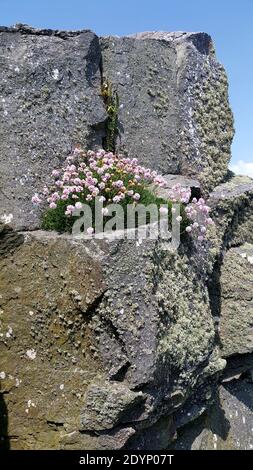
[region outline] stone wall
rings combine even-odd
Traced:
[[[0,177],[0,217],[12,218],[12,225],[19,230],[39,228],[40,212],[32,206],[31,200],[35,187],[39,192],[48,179],[51,170],[61,163],[74,146],[81,145],[86,148],[101,146],[106,132],[106,122],[107,116],[101,94],[101,82],[108,79],[117,90],[120,101],[117,148],[164,174],[181,174],[200,178],[203,188],[211,189],[226,176],[233,133],[233,120],[227,97],[227,79],[223,68],[216,60],[211,39],[206,33],[145,33],[132,37],[99,39],[93,32],[85,30],[73,32],[38,30],[18,24],[15,28],[0,27],[0,146],[2,166]]]
[[[171,173],[187,175],[200,178],[203,187],[211,188],[218,184],[227,174],[227,166],[230,159],[230,148],[233,136],[233,120],[227,97],[227,79],[223,68],[217,61],[210,36],[204,33],[141,33],[131,37],[110,37],[101,39],[103,68],[104,76],[117,85],[120,101],[120,133],[117,147],[124,150],[150,166],[164,174]]]
[[[204,33],[145,33],[123,38],[99,38],[90,31],[69,32],[34,29],[21,25],[14,28],[0,28],[1,69],[0,74],[0,159],[0,328],[0,447],[15,449],[165,449],[169,446],[188,448],[235,448],[250,447],[251,440],[245,441],[245,426],[239,427],[230,410],[235,405],[239,417],[249,423],[252,411],[252,393],[251,372],[253,362],[252,331],[252,205],[253,183],[250,178],[236,177],[228,172],[233,125],[227,98],[227,83],[224,71],[216,59],[210,37]],[[80,241],[69,236],[40,230],[40,212],[31,205],[31,195],[49,179],[50,170],[61,162],[75,145],[87,147],[101,146],[106,132],[106,114],[101,92],[101,84],[107,78],[117,89],[120,102],[117,148],[165,174],[169,185],[179,182],[191,185],[198,193],[208,195],[215,224],[201,249],[189,240],[182,243],[175,254],[159,241]],[[217,442],[214,424],[222,413],[227,416],[219,431],[221,438]],[[247,387],[246,399],[240,392],[246,381]]]

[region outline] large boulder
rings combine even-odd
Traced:
[[[253,258],[253,245],[247,243],[238,247],[231,248],[225,255],[221,270],[221,307],[220,314],[219,331],[222,348],[222,355],[226,357],[241,354],[253,353]]]
[[[23,240],[11,251],[6,250],[1,260],[1,334],[0,339],[2,392],[8,411],[8,431],[12,448],[118,448],[129,446],[144,448],[154,435],[154,446],[161,450],[174,434],[173,415],[184,404],[194,403],[192,415],[195,411],[195,402],[204,396],[201,411],[205,410],[225,363],[218,354],[205,281],[194,256],[183,245],[179,252],[170,251],[154,240],[132,241],[85,241],[71,236],[37,231],[22,234]],[[7,439],[6,430],[1,436]]]
[[[217,61],[210,36],[204,33],[141,33],[131,37],[111,37],[101,38],[103,76],[117,88],[120,102],[119,117],[119,135],[117,147],[136,157],[143,163],[165,174],[176,173],[200,178],[204,187],[212,188],[220,182],[226,174],[230,153],[230,147],[233,135],[233,120],[227,97],[227,79],[223,68]]]
[[[238,176],[231,173],[227,181],[215,187],[209,196],[208,201],[209,206],[212,208],[212,216],[215,222],[219,247],[223,250],[233,246],[237,246],[246,242],[253,243],[253,179],[247,176]]]
[[[101,124],[107,119],[100,91],[101,82],[100,69],[101,54],[97,36],[91,31],[66,32],[46,30],[36,30],[21,25],[14,28],[0,28],[0,157],[1,161],[0,180],[0,218],[5,217],[17,229],[33,229],[39,226],[39,210],[34,208],[30,199],[36,191],[40,191],[48,180],[52,169],[57,168],[77,143],[89,148],[95,144],[102,145],[103,128]]]
[[[11,448],[23,449],[54,448],[91,448],[95,445],[90,437],[79,435],[79,416],[83,398],[87,385],[102,372],[99,359],[94,353],[94,336],[89,326],[90,318],[97,301],[104,292],[105,287],[99,262],[87,252],[84,245],[67,238],[34,232],[33,236],[26,233],[23,237],[23,243],[0,259],[0,281],[0,358],[1,403],[4,398],[8,424],[7,429],[1,424],[1,439],[0,446],[6,445],[10,435]]]

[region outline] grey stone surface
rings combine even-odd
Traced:
[[[228,181],[217,186],[208,198],[208,203],[212,209],[212,216],[215,222],[219,246],[223,249],[242,244],[245,242],[253,243],[253,179],[247,176],[238,176],[231,174]]]
[[[221,306],[219,327],[219,331],[222,348],[222,355],[225,357],[238,354],[245,354],[253,352],[253,245],[247,243],[239,247],[231,248],[224,257],[223,264],[221,270]]]
[[[223,373],[222,376],[222,381],[226,382],[229,381],[234,378],[238,378],[243,374],[248,374],[250,370],[253,370],[253,353],[248,353],[250,354],[239,354],[234,356],[230,356],[226,358],[227,364],[226,368]]]
[[[81,435],[78,431],[83,398],[87,385],[99,375],[103,374],[100,360],[94,353],[95,338],[89,326],[90,316],[98,299],[106,289],[99,261],[87,251],[84,244],[70,239],[40,232],[25,233],[20,243],[0,257],[0,360],[1,384],[0,397],[5,401],[8,425],[7,429],[3,429],[0,416],[0,449],[9,439],[12,449],[94,448],[95,443],[91,436]]]
[[[201,179],[203,187],[211,188],[220,182],[227,172],[227,165],[230,158],[230,146],[233,135],[233,121],[227,98],[227,79],[223,68],[216,60],[210,36],[204,33],[141,33],[131,37],[108,37],[100,39],[103,59],[103,75],[117,87],[120,103],[119,122],[120,136],[117,147],[126,151],[129,155],[137,157],[141,162],[163,173],[178,173]]]
[[[216,59],[210,37],[203,33],[143,33],[123,38],[102,38],[100,46],[95,34],[89,31],[70,32],[33,29],[19,24],[13,28],[0,27],[0,156],[1,160],[0,183],[0,321],[1,377],[0,406],[5,416],[0,432],[0,446],[15,449],[165,449],[178,432],[176,447],[210,449],[252,448],[252,383],[241,380],[244,373],[252,374],[252,342],[253,180],[247,177],[236,177],[227,172],[233,128],[232,117],[227,98],[227,83],[224,71]],[[40,212],[31,205],[31,196],[42,188],[52,168],[57,167],[75,144],[87,147],[101,145],[106,115],[100,94],[101,72],[118,88],[121,106],[119,115],[121,130],[118,147],[165,175],[167,183],[165,193],[178,182],[206,195],[212,189],[209,200],[216,225],[212,228],[208,239],[201,247],[185,238],[176,253],[168,249],[168,242],[153,240],[86,241],[52,232],[29,231],[39,226]],[[215,321],[219,321],[220,338],[215,330]],[[216,400],[219,380],[224,383]],[[101,70],[101,48],[104,57]],[[240,377],[238,382],[230,379]]]
[[[199,181],[191,178],[180,175],[167,174],[169,175],[164,175],[165,185],[161,187],[155,185],[151,185],[149,186],[149,190],[159,197],[166,199],[170,199],[170,192],[173,187],[174,186],[178,184],[185,188],[191,187],[192,195],[200,197],[201,193],[201,186]]]
[[[33,207],[30,199],[34,193],[41,190],[49,178],[51,169],[58,167],[75,145],[80,144],[87,148],[97,144],[101,146],[103,133],[102,126],[106,116],[100,92],[101,81],[99,68],[101,57],[98,39],[92,31],[81,31],[71,33],[47,30],[35,30],[21,25],[14,28],[0,28],[0,157],[1,161],[0,180],[0,216],[13,214],[12,225],[19,229],[33,229],[39,226],[39,210]]]
[[[219,395],[215,404],[210,408],[209,412],[205,414],[198,420],[182,429],[178,434],[178,438],[174,445],[174,449],[209,450],[253,450],[253,435],[252,431],[253,421],[253,385],[245,380],[235,380],[225,385],[220,387]]]
[[[213,393],[219,376],[226,364],[218,354],[205,281],[195,258],[184,248],[178,253],[164,250],[164,245],[153,240],[133,241],[118,241],[108,244],[103,241],[82,241],[67,235],[35,231],[23,233],[22,244],[13,251],[5,252],[1,260],[1,371],[6,374],[2,384],[8,412],[10,437],[15,434],[15,443],[11,438],[11,447],[24,449],[69,448],[117,448],[131,446],[134,441],[139,448],[146,448],[153,439],[158,450],[174,435],[173,414],[188,401],[203,394],[203,411]],[[31,360],[26,354],[33,349],[37,356]],[[42,381],[45,388],[39,393]],[[26,405],[29,400],[36,405]],[[52,427],[57,429],[52,436]]]
[[[141,392],[137,392],[131,391],[126,385],[115,382],[104,382],[103,384],[91,384],[86,391],[84,407],[81,412],[81,430],[86,431],[101,431],[111,429],[125,422],[133,421],[135,416],[133,415],[138,415],[141,405],[145,403],[145,395]]]

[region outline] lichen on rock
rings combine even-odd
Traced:
[[[233,120],[227,97],[227,81],[224,70],[217,61],[210,36],[204,33],[142,33],[129,37],[99,38],[89,30],[72,32],[34,29],[23,25],[0,28],[1,69],[0,74],[0,159],[0,378],[0,408],[1,412],[0,447],[15,449],[140,449],[193,448],[210,449],[252,448],[251,439],[246,437],[252,415],[252,393],[251,386],[253,362],[252,339],[253,179],[232,175],[228,170],[233,129]],[[169,241],[153,240],[89,240],[40,230],[40,211],[32,206],[31,199],[35,189],[40,191],[52,170],[78,143],[84,148],[101,146],[106,134],[107,114],[101,94],[101,84],[107,79],[114,85],[119,97],[117,148],[163,174],[167,183],[160,194],[166,195],[173,185],[179,182],[192,188],[193,196],[207,196],[215,222],[202,245],[189,238],[182,239],[177,251],[168,250]]]

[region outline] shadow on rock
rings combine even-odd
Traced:
[[[4,395],[1,391],[1,383],[0,386],[0,450],[8,450],[10,447],[8,435],[8,414],[6,405],[4,399]]]
[[[226,441],[230,430],[230,424],[220,403],[217,396],[215,403],[204,413],[199,418],[188,424],[178,431],[178,438],[173,444],[171,448],[175,450],[181,449],[182,450],[213,450],[215,447],[213,438],[215,435],[217,440]]]

